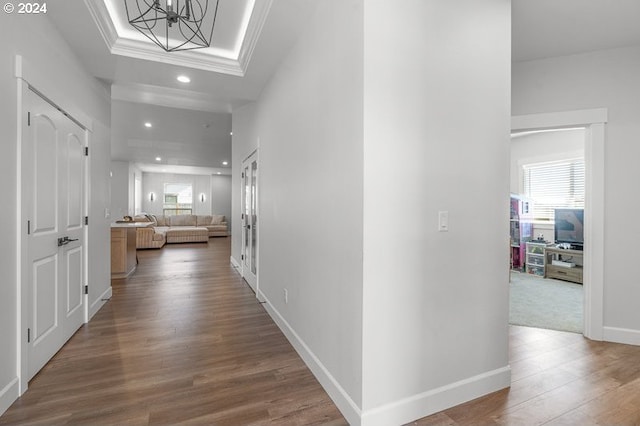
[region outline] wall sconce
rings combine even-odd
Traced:
[[[203,203],[204,203],[205,199],[205,195],[206,194],[202,193],[200,195],[200,202]]]
[[[153,202],[155,198],[155,194],[154,192],[150,192],[149,195],[149,199],[152,203]]]

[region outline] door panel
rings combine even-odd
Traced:
[[[33,228],[32,232],[36,234],[50,232],[57,232],[57,216],[58,188],[57,182],[58,178],[58,163],[50,160],[57,158],[58,146],[57,134],[58,130],[50,116],[53,113],[57,112],[50,106],[50,110],[37,114],[33,114],[31,121],[33,130],[33,148],[31,161],[33,165],[33,174],[35,182],[33,196],[34,206],[32,220]]]
[[[34,345],[38,345],[44,336],[55,331],[57,327],[57,305],[50,302],[57,299],[57,255],[38,260],[33,263],[33,280],[34,284],[33,299],[33,304],[35,308],[33,318],[33,335]]]
[[[243,162],[242,203],[243,222],[242,227],[242,240],[243,244],[242,251],[242,272],[243,278],[257,294],[258,278],[258,187],[258,164],[257,153],[255,153]]]
[[[83,255],[81,246],[74,249],[68,250],[66,254],[67,273],[66,288],[65,292],[67,296],[65,313],[68,317],[81,308],[83,303],[83,269],[82,267]]]
[[[31,226],[26,239],[28,270],[27,284],[25,289],[29,302],[28,327],[31,331],[27,348],[28,380],[32,378],[82,324],[84,320],[84,261],[85,239],[84,225],[85,205],[84,201],[85,163],[84,149],[85,131],[56,108],[29,89],[24,93],[25,117],[29,117],[23,142],[23,209]],[[73,241],[60,243],[62,237]]]
[[[75,133],[67,134],[67,150],[66,163],[65,167],[67,171],[66,175],[68,196],[67,211],[68,209],[66,229],[77,229],[82,227],[84,209],[82,204],[83,198],[83,158],[84,144]]]

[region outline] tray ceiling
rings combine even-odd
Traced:
[[[84,0],[84,1],[100,31],[101,36],[112,54],[176,65],[243,77],[271,5],[271,0],[244,0],[220,1],[213,39],[210,47],[196,50],[166,53],[128,23],[125,6],[123,0]]]

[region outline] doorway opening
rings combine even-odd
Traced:
[[[510,231],[511,235],[510,324],[563,331],[582,333],[584,320],[583,272],[583,258],[581,250],[555,250],[559,243],[574,242],[574,248],[581,248],[584,243],[585,162],[584,155],[586,132],[584,127],[513,132],[511,139],[511,177],[510,181],[511,197]],[[564,222],[572,227],[572,231],[563,231],[558,235],[557,231]],[[572,222],[564,220],[565,213],[571,213]]]
[[[608,113],[606,109],[592,109],[549,113],[523,115],[512,117],[512,133],[554,129],[583,127],[585,132],[584,141],[585,184],[584,224],[583,283],[584,300],[583,331],[584,336],[594,340],[603,340],[604,252],[604,173],[605,169],[604,156],[605,130]]]

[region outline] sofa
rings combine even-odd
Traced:
[[[136,229],[136,249],[160,248],[169,243],[181,243],[208,242],[209,237],[224,236],[228,236],[228,227],[224,215],[187,215],[167,216],[139,215],[134,217],[134,221],[145,222],[152,222],[153,226]]]

